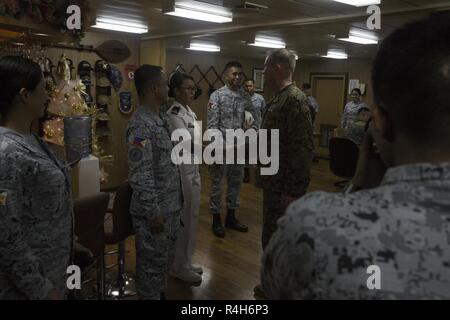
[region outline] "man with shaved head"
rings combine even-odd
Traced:
[[[269,130],[274,129],[279,129],[279,170],[276,175],[268,176],[259,176],[258,183],[263,189],[263,220],[262,245],[264,250],[277,226],[277,221],[284,213],[288,205],[305,194],[310,182],[310,171],[313,154],[312,128],[311,119],[306,97],[293,83],[292,78],[296,65],[295,55],[287,49],[280,49],[270,54],[266,59],[264,73],[266,85],[276,95],[267,105],[263,118],[261,128]],[[263,296],[262,288],[258,285],[255,289],[255,294]],[[270,137],[267,144],[271,143]],[[268,151],[271,148],[269,144]]]

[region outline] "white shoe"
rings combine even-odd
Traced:
[[[176,272],[171,270],[170,273],[171,276],[177,278],[186,282],[197,283],[202,281],[202,276],[197,273],[189,269],[182,269],[178,272]]]
[[[203,274],[203,270],[201,266],[195,265],[191,265],[190,268],[191,266],[191,270],[198,274],[201,274],[199,275]]]

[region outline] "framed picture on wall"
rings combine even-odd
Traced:
[[[253,71],[253,76],[255,88],[255,92],[263,92],[264,90],[264,77],[263,70],[265,69],[259,68],[254,68]]]

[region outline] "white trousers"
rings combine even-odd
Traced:
[[[172,267],[173,271],[178,271],[184,268],[189,268],[191,264],[192,256],[194,250],[198,223],[200,202],[201,182],[198,165],[181,164],[180,168],[184,200],[184,204],[181,216],[181,222],[176,243],[175,255]]]

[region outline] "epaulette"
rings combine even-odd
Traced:
[[[172,114],[177,115],[179,114],[180,108],[179,106],[174,106],[171,111]]]

